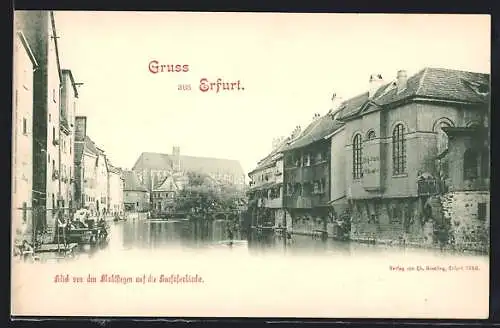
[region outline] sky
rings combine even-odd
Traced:
[[[388,83],[395,79],[397,70],[405,69],[410,76],[426,66],[490,73],[490,17],[486,15],[306,14],[280,13],[199,13],[159,12],[68,12],[55,12],[61,67],[72,71],[77,83],[81,82],[78,114],[87,116],[87,133],[107,154],[114,165],[130,169],[142,152],[172,153],[172,146],[179,146],[182,155],[214,157],[239,160],[246,173],[271,151],[273,138],[290,134],[297,124],[303,128],[310,123],[315,113],[326,114],[331,107],[331,94],[346,99],[367,91],[369,76],[379,72]],[[225,82],[240,82],[241,91],[202,92],[199,88],[201,78],[216,82],[219,77]],[[189,72],[167,72],[152,74],[148,67],[152,59],[166,65],[189,65]],[[191,91],[178,90],[178,84],[191,84]]]

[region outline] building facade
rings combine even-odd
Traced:
[[[330,113],[323,116],[316,114],[312,122],[295,141],[291,142],[284,150],[284,184],[285,188],[284,205],[287,214],[291,220],[291,226],[294,233],[304,233],[327,232],[327,225],[331,220],[330,194],[331,190],[330,171],[331,137],[334,132],[342,127],[342,123],[333,119]]]
[[[15,11],[15,29],[22,32],[31,48],[38,65],[33,77],[33,124],[32,128],[33,138],[33,168],[32,172],[33,180],[33,189],[32,201],[37,229],[43,229],[48,225],[53,225],[57,198],[59,194],[59,172],[58,168],[59,158],[59,111],[61,75],[57,42],[58,37],[56,33],[53,11]]]
[[[108,191],[109,201],[108,200],[109,207],[109,212],[111,215],[123,213],[124,209],[124,201],[123,197],[124,189],[124,178],[121,169],[115,167],[108,163]]]
[[[175,199],[182,186],[178,186],[178,185],[174,176],[170,175],[165,178],[160,184],[153,189],[151,197],[153,206],[152,209],[154,214],[159,216],[171,214],[174,212],[175,204]]]
[[[109,187],[108,164],[108,160],[106,155],[102,149],[96,147],[98,156],[97,157],[96,166],[95,171],[96,169],[96,206],[97,212],[104,215],[108,214],[110,210],[109,197]]]
[[[133,171],[123,171],[124,181],[124,207],[125,211],[134,212],[144,212],[150,210],[150,195],[146,187],[142,185],[136,175]]]
[[[99,175],[103,160],[100,160],[100,151],[92,140],[87,135],[87,118],[84,116],[76,116],[75,121],[74,169],[75,175],[75,195],[76,209],[84,208],[89,210],[94,214],[100,213],[101,207],[101,192],[103,187],[98,185],[99,181]],[[106,184],[104,188],[108,188]]]
[[[273,226],[282,227],[286,226],[285,213],[283,206],[283,156],[282,151],[287,144],[289,138],[282,137],[274,139],[271,153],[258,163],[257,167],[249,173],[250,183],[250,187],[247,194],[251,201],[250,207],[251,211],[249,224],[255,226]]]
[[[19,238],[31,239],[31,234],[33,226],[32,205],[33,175],[33,132],[33,73],[37,68],[38,64],[29,44],[23,33],[19,31],[15,34],[14,51],[14,74],[13,78],[14,82],[14,87],[12,119],[12,214],[13,240]]]
[[[62,82],[62,75],[60,67],[57,38],[53,13],[50,12],[48,26],[48,36],[47,79],[47,113],[48,117],[47,130],[47,146],[46,150],[47,156],[47,163],[49,167],[47,171],[46,184],[47,200],[46,198],[47,218],[46,224],[49,226],[55,226],[56,214],[58,205],[62,200],[61,187],[62,179],[59,165],[60,161],[60,128],[61,124],[60,107],[60,101]]]
[[[346,146],[345,150],[347,186],[346,193],[351,205],[351,239],[357,240],[370,239],[393,242],[434,243],[443,236],[444,226],[450,226],[443,219],[441,202],[438,196],[443,193],[442,174],[448,174],[439,169],[436,161],[448,151],[449,140],[444,130],[453,127],[467,127],[478,122],[482,124],[487,108],[485,95],[474,90],[473,85],[489,84],[487,75],[453,70],[427,68],[410,77],[403,71],[399,71],[394,81],[385,84],[379,74],[373,74],[370,80],[372,86],[368,92],[347,101],[343,104],[339,117],[345,124]],[[463,149],[455,145],[455,149]]]
[[[60,163],[59,167],[61,188],[61,199],[60,204],[62,208],[67,209],[70,213],[74,208],[74,186],[75,182],[74,175],[74,154],[76,109],[78,98],[78,90],[71,70],[63,69],[62,74],[61,104],[60,109],[60,140],[59,144],[60,150]]]

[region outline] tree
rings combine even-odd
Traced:
[[[218,182],[206,174],[195,172],[188,172],[188,182],[176,197],[175,204],[175,211],[185,213],[194,218],[207,218],[212,217],[218,213],[224,212],[224,214],[238,211],[238,201],[241,196],[236,187]]]

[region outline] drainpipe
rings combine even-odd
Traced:
[[[61,176],[62,172],[61,167],[62,167],[61,160],[61,147],[62,143],[61,132],[61,124],[62,104],[61,97],[63,85],[60,82],[59,87],[59,111],[58,132],[58,138],[59,142],[58,147],[58,169],[59,173],[58,180],[58,209],[60,206],[60,201],[62,200],[61,183]]]

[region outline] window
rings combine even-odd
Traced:
[[[295,186],[295,192],[297,195],[298,196],[302,196],[302,185],[298,183],[296,183]]]
[[[403,124],[398,124],[394,129],[392,138],[393,148],[393,175],[400,175],[406,173],[406,143],[404,134],[405,130]]]
[[[69,146],[69,152],[71,156],[72,153],[72,144],[70,141]]]
[[[446,133],[444,132],[443,128],[446,128],[451,127],[451,122],[443,121],[442,121],[437,124],[435,128],[435,132],[437,133],[437,148],[438,154],[440,154],[448,148],[448,137]]]
[[[354,137],[353,142],[353,178],[356,179],[360,179],[362,176],[362,145],[361,134],[358,134]]]
[[[303,165],[306,166],[310,166],[311,164],[311,158],[310,154],[306,154],[305,156],[304,154],[303,161]]]
[[[478,152],[473,149],[467,149],[464,154],[464,180],[470,180],[474,179],[478,177],[478,171],[479,167],[478,162]]]
[[[469,180],[474,179],[478,177],[478,152],[472,149],[469,149],[465,151],[464,156],[464,163],[463,161],[464,169],[464,180]]]
[[[485,203],[478,203],[478,219],[484,220],[485,218],[486,220],[487,210],[487,204]]]
[[[55,89],[52,89],[53,102],[56,102],[56,93]]]
[[[371,140],[375,139],[376,136],[375,131],[371,130],[370,130],[367,135],[367,140]]]
[[[55,162],[56,161],[52,160],[52,170],[54,173],[55,169]]]
[[[22,129],[24,135],[28,134],[27,133],[27,119],[25,118],[23,118],[23,122]]]
[[[53,126],[53,132],[52,130],[53,134],[53,142],[55,142],[56,138],[55,126],[54,128]]]
[[[490,176],[490,162],[489,157],[490,159],[490,154],[489,149],[484,149],[482,150],[481,159],[481,177],[484,178],[489,178]]]
[[[48,118],[49,124],[51,121],[51,115],[49,112]]]

